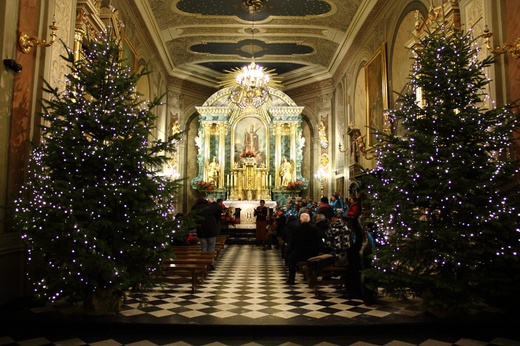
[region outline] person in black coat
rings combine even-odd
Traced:
[[[201,245],[201,251],[215,251],[216,239],[218,231],[218,223],[220,219],[222,211],[222,207],[215,202],[207,199],[205,193],[201,192],[198,199],[192,208],[192,211],[196,211],[198,215],[202,217],[201,221],[197,226],[197,237],[199,238]]]
[[[302,213],[300,216],[300,225],[291,231],[286,252],[286,258],[289,272],[287,284],[292,285],[295,283],[295,279],[298,262],[307,260],[307,259],[318,255],[320,248],[322,248],[321,240],[319,236],[318,229],[310,222],[311,220],[309,213]]]

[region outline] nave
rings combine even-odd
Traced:
[[[373,305],[367,307],[361,300],[347,299],[342,290],[335,287],[321,287],[317,297],[298,273],[296,285],[285,285],[286,270],[278,250],[267,250],[251,245],[226,245],[218,259],[216,269],[210,272],[206,280],[192,294],[190,284],[169,285],[145,294],[149,304],[141,306],[137,298],[129,296],[120,314],[115,316],[95,317],[82,317],[80,307],[65,304],[5,311],[1,313],[0,345],[228,345],[462,345],[520,345],[520,338],[514,326],[518,320],[494,311],[475,311],[467,320],[441,321],[421,312],[418,299],[403,301],[382,297]]]

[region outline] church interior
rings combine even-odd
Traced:
[[[212,199],[221,199],[238,223],[232,227],[246,231],[255,227],[254,209],[262,199],[270,209],[284,208],[292,198],[319,201],[321,197],[337,194],[346,198],[358,192],[362,173],[377,167],[375,131],[400,132],[399,125],[391,121],[388,111],[399,107],[398,94],[407,92],[413,61],[412,47],[418,36],[425,35],[425,23],[444,20],[464,30],[472,30],[483,56],[500,53],[486,72],[490,80],[486,107],[491,108],[520,99],[520,0],[65,0],[0,0],[0,47],[3,54],[0,89],[0,271],[0,306],[7,306],[0,322],[0,345],[32,340],[35,346],[76,339],[77,344],[115,343],[180,344],[272,345],[389,344],[393,341],[414,344],[461,344],[465,333],[484,344],[514,344],[515,333],[497,319],[492,328],[452,327],[426,337],[438,322],[421,313],[414,298],[404,303],[383,299],[375,306],[364,306],[362,302],[346,299],[332,288],[323,288],[326,298],[315,296],[304,283],[284,288],[284,268],[275,253],[229,243],[221,253],[215,270],[194,294],[185,293],[189,284],[149,294],[150,307],[142,307],[135,300],[126,302],[121,315],[91,320],[76,318],[74,306],[43,308],[12,318],[11,309],[30,292],[26,278],[27,266],[25,245],[11,220],[11,206],[27,176],[31,143],[41,141],[41,100],[50,96],[43,90],[42,78],[57,89],[64,89],[69,66],[61,61],[67,47],[80,50],[84,39],[108,28],[122,39],[121,53],[132,71],[151,70],[137,82],[137,91],[146,99],[162,98],[162,103],[153,110],[157,119],[153,137],[160,140],[179,134],[179,144],[160,174],[182,182],[175,198],[175,213],[188,213],[202,190]],[[95,338],[85,327],[99,329]],[[68,331],[51,327],[61,323]],[[246,273],[240,268],[253,265]]]

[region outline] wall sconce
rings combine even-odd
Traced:
[[[506,43],[499,47],[493,48],[491,44],[490,39],[492,37],[493,33],[490,32],[488,27],[489,26],[485,25],[484,34],[480,35],[485,38],[485,44],[487,49],[493,54],[500,54],[506,52],[510,52],[514,59],[520,59],[520,36],[512,44]]]
[[[58,30],[58,26],[56,24],[54,20],[49,27],[51,30],[51,40],[48,42],[44,40],[40,40],[36,37],[30,37],[26,32],[21,32],[19,39],[19,44],[22,52],[27,54],[31,51],[32,47],[36,44],[40,45],[42,47],[48,47],[52,45],[55,41],[57,36],[56,31]]]

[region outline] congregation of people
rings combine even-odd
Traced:
[[[339,289],[344,289],[349,296],[361,297],[361,270],[367,263],[363,262],[374,243],[372,235],[362,228],[360,223],[361,209],[357,197],[352,195],[347,202],[336,192],[329,198],[325,196],[320,199],[319,203],[303,198],[299,199],[293,198],[287,204],[285,210],[279,207],[275,209],[273,218],[271,222],[264,222],[265,216],[260,214],[260,207],[258,213],[261,227],[265,227],[264,231],[258,229],[259,222],[257,225],[257,244],[265,249],[278,249],[288,269],[287,285],[295,285],[299,264],[322,254],[330,254],[334,256],[336,266],[343,266],[347,268],[347,273],[344,278],[344,285]],[[260,206],[264,206],[261,201]]]
[[[259,205],[254,210],[254,215],[256,219],[256,245],[265,250],[272,249],[278,249],[288,269],[286,284],[295,285],[298,268],[298,264],[306,261],[311,258],[324,254],[333,255],[335,266],[347,267],[344,283],[340,289],[344,289],[349,296],[358,297],[362,296],[361,287],[361,270],[367,264],[364,260],[371,249],[375,245],[372,233],[367,231],[374,231],[373,223],[365,230],[360,223],[361,210],[359,202],[356,196],[352,196],[345,202],[338,192],[329,197],[323,196],[317,204],[313,199],[299,198],[291,198],[284,209],[278,206],[272,211],[266,206],[264,200],[259,201]],[[226,209],[221,199],[214,201],[201,194],[192,209],[199,214],[200,219],[195,230],[196,237],[201,247],[201,251],[214,251],[216,237],[220,234],[221,216]]]

